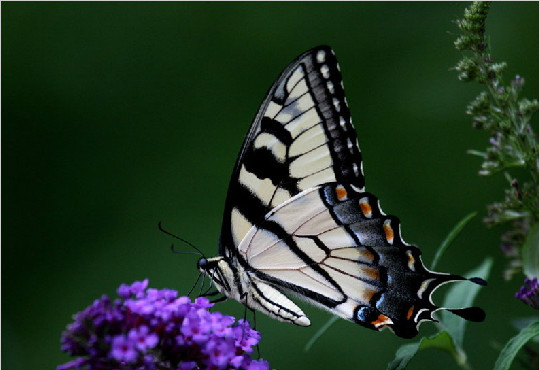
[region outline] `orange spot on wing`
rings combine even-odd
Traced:
[[[374,290],[366,289],[363,293],[363,300],[364,298],[365,302],[370,303],[370,302],[372,298],[377,292],[378,291]]]
[[[390,243],[394,242],[393,241],[394,236],[394,232],[390,224],[390,222],[385,222],[383,226],[386,238],[386,240]]]
[[[373,261],[375,258],[374,254],[370,251],[366,249],[363,249],[359,251],[359,252],[361,256],[362,257],[367,260]]]
[[[415,259],[410,251],[407,251],[408,262],[409,266],[413,266],[415,262]]]
[[[366,217],[370,217],[372,212],[372,208],[371,208],[370,204],[365,201],[361,202],[360,200],[359,204],[362,212]]]
[[[414,306],[411,306],[408,311],[407,314],[406,318],[408,321],[411,317],[414,311]]]
[[[393,323],[391,319],[388,317],[382,314],[380,314],[376,320],[370,323],[373,325],[377,328],[385,326]]]
[[[380,280],[380,275],[378,270],[374,268],[366,267],[364,268],[362,268],[362,272],[370,278],[374,280]]]
[[[341,186],[338,186],[336,189],[336,195],[339,200],[342,200],[346,198],[347,196],[347,192],[345,188]]]

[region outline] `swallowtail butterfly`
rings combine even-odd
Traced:
[[[423,265],[418,248],[405,242],[401,236],[399,218],[383,213],[376,197],[365,190],[361,153],[345,96],[340,70],[333,50],[327,46],[320,46],[303,53],[285,69],[271,87],[258,112],[245,139],[233,171],[227,195],[219,244],[219,257],[199,259],[198,269],[210,277],[219,292],[278,320],[302,326],[310,326],[310,321],[303,311],[282,292],[288,293],[328,310],[335,315],[375,330],[391,328],[397,336],[409,338],[417,335],[420,322],[427,320],[434,321],[432,313],[440,308],[432,303],[431,295],[441,285],[449,281],[468,280],[460,276],[430,271]],[[478,307],[448,309],[458,315],[472,321],[482,321],[486,314]],[[485,284],[480,278],[471,278],[474,283]]]

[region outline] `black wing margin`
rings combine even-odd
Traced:
[[[219,254],[238,257],[236,248],[251,227],[260,223],[271,209],[304,190],[328,182],[337,182],[351,188],[352,191],[364,191],[361,155],[345,96],[339,65],[333,51],[329,46],[319,46],[304,53],[287,66],[269,90],[255,118],[245,139],[233,171],[226,200],[219,246]]]

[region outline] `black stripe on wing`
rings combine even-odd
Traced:
[[[352,123],[342,83],[342,78],[335,55],[329,46],[321,46],[310,50],[300,56],[285,69],[270,89],[261,106],[245,139],[231,178],[225,206],[219,251],[223,255],[236,255],[236,248],[251,226],[257,225],[272,208],[304,190],[323,183],[334,182],[345,184],[350,190],[361,191],[364,187],[361,158],[355,130]]]
[[[274,234],[278,240],[282,240],[292,252],[308,266],[325,279],[325,282],[331,286],[343,296],[340,300],[335,300],[306,288],[300,288],[298,284],[289,283],[258,270],[252,271],[263,280],[267,281],[274,284],[282,289],[287,289],[290,291],[294,291],[328,308],[332,308],[345,301],[346,297],[339,284],[329,275],[327,271],[314,261],[311,257],[298,247],[292,236],[285,231],[282,226],[275,222],[266,220],[262,224],[262,228]],[[318,240],[314,236],[313,239]]]

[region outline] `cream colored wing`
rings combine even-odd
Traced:
[[[342,84],[342,78],[336,58],[330,47],[320,46],[301,55],[285,69],[269,91],[245,139],[230,182],[224,214],[220,243],[220,255],[235,256],[237,247],[250,228],[262,221],[269,211],[304,190],[329,182],[345,183],[359,191],[363,190],[364,184],[360,152]]]
[[[253,269],[261,273],[272,282],[278,282],[279,286],[299,295],[314,304],[319,305],[348,320],[353,319],[354,309],[359,305],[368,305],[372,297],[379,289],[379,272],[373,265],[374,254],[366,248],[358,246],[356,241],[343,226],[338,224],[320,195],[321,187],[315,187],[301,193],[273,210],[260,227],[253,227],[247,234],[239,247],[240,254]]]

